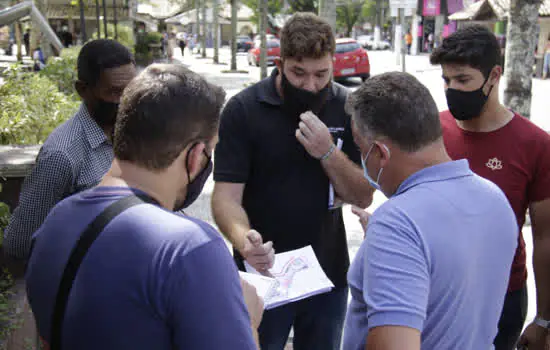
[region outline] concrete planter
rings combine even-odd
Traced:
[[[5,291],[3,301],[7,306],[4,310],[0,310],[0,350],[19,350],[38,349],[35,321],[27,301],[24,279],[24,264],[7,258],[4,254],[0,254],[0,271],[7,270],[15,282],[12,287]],[[21,187],[24,179],[34,164],[40,146],[0,146],[0,182],[2,186],[2,192],[0,192],[0,201],[5,203],[9,206],[11,212],[17,206]]]

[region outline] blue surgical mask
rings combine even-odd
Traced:
[[[380,186],[379,184],[381,173],[382,175],[383,168],[380,168],[379,172],[378,173],[376,181],[372,179],[368,173],[368,170],[366,165],[368,160],[368,158],[375,145],[374,143],[373,143],[370,148],[365,157],[361,159],[363,169],[364,173],[364,176],[372,187],[377,190],[382,191]],[[384,146],[389,153],[389,150],[384,144]]]

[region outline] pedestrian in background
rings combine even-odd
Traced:
[[[543,67],[543,79],[547,79],[547,78],[550,73],[550,36],[549,34],[545,49]]]
[[[410,56],[412,43],[413,40],[412,35],[409,30],[405,36],[405,42],[407,46],[407,52]]]
[[[179,46],[181,50],[182,56],[183,58],[184,54],[184,51],[186,46],[186,42],[187,34],[185,33],[183,33],[179,40]]]
[[[167,47],[167,53],[168,61],[169,63],[173,63],[173,61],[174,51],[177,46],[177,42],[176,35],[174,32],[170,32],[168,36]]]
[[[520,343],[528,345],[529,350],[546,350],[550,345],[548,330],[550,326],[550,251],[550,135],[525,118],[506,108],[499,100],[499,87],[502,75],[502,67],[500,47],[495,35],[484,26],[472,26],[459,30],[443,40],[443,44],[432,53],[431,62],[442,66],[447,101],[449,110],[441,113],[441,121],[446,149],[452,159],[468,159],[471,169],[477,174],[495,183],[506,195],[516,215],[517,224],[514,228],[519,232],[518,245],[511,271],[510,281],[499,324],[499,331],[494,342],[496,350],[514,350],[523,328],[528,306],[526,253],[522,230],[528,208],[531,219],[534,249],[533,263],[537,292],[537,317],[527,328]]]

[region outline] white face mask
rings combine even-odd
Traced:
[[[379,183],[381,175],[383,171],[383,168],[380,168],[380,169],[377,176],[376,181],[372,179],[368,173],[368,170],[366,165],[370,154],[375,145],[374,142],[369,149],[365,157],[361,159],[363,170],[364,172],[364,176],[367,180],[371,186],[377,190],[382,191],[380,186]],[[390,153],[390,151],[386,145],[381,145],[388,151],[386,152]]]

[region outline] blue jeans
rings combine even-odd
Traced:
[[[294,350],[340,350],[341,339],[347,306],[348,292],[348,286],[334,289],[330,292],[275,308],[264,313],[259,329],[260,344],[262,350],[283,350],[287,341],[291,327],[294,326],[294,333],[293,344]]]

